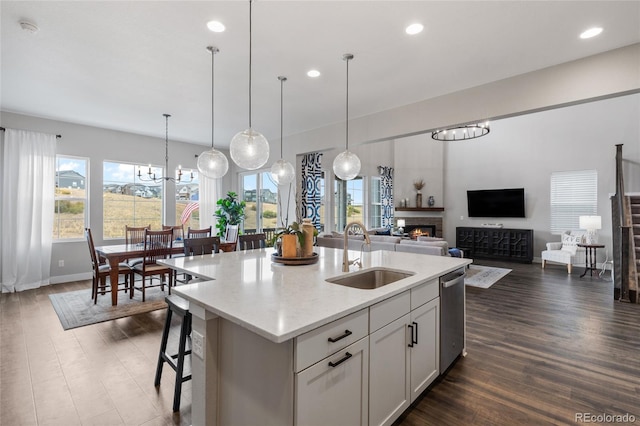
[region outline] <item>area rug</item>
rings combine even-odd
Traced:
[[[111,294],[99,295],[97,303],[94,305],[91,295],[91,289],[80,290],[49,295],[53,307],[59,318],[64,330],[66,330],[148,312],[168,307],[165,301],[166,292],[158,288],[147,288],[145,302],[141,302],[141,293],[137,291],[133,299],[123,292],[118,292],[118,306],[111,306]]]
[[[509,269],[474,265],[473,264],[466,270],[465,285],[469,286],[478,287],[486,289],[489,288],[499,280],[513,270]]]

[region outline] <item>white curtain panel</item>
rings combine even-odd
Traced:
[[[2,177],[1,246],[1,285],[3,293],[26,290],[49,284],[54,212],[55,168],[56,136],[52,135],[22,130],[6,129],[4,133]]]
[[[213,215],[217,208],[217,201],[220,197],[222,186],[222,179],[216,179],[208,178],[201,174],[199,176],[200,184],[199,203],[200,225],[202,229],[212,225],[212,235],[216,235],[216,231],[215,227],[218,219]]]

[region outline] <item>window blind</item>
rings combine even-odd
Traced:
[[[597,170],[582,170],[580,171],[569,171],[555,172],[551,173],[550,194],[551,217],[550,230],[552,234],[561,234],[566,231],[575,230],[579,229],[579,216],[586,215],[597,215]]]

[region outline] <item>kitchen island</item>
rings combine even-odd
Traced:
[[[181,272],[187,272],[207,281],[173,288],[175,293],[189,300],[193,317],[192,392],[192,420],[194,425],[233,424],[389,424],[440,374],[438,359],[439,331],[439,278],[472,262],[468,259],[379,251],[362,253],[362,270],[381,267],[411,273],[408,277],[375,289],[364,290],[331,283],[326,280],[347,274],[341,271],[343,250],[315,247],[320,260],[312,265],[290,266],[272,262],[273,249],[264,249],[171,259],[164,262]],[[395,383],[403,394],[395,398],[389,392]],[[413,373],[422,373],[426,378],[412,380]],[[419,356],[410,351],[418,347],[424,352]],[[351,265],[349,273],[358,273],[359,267]],[[349,258],[359,257],[360,252],[352,251]],[[392,364],[394,355],[403,365]]]

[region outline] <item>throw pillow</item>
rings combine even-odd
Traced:
[[[383,230],[379,229],[375,231],[375,234],[378,235],[391,235],[391,231],[388,227],[386,230]]]
[[[575,255],[577,250],[577,244],[582,242],[582,236],[580,235],[562,234],[562,245],[561,250],[568,251]]]

